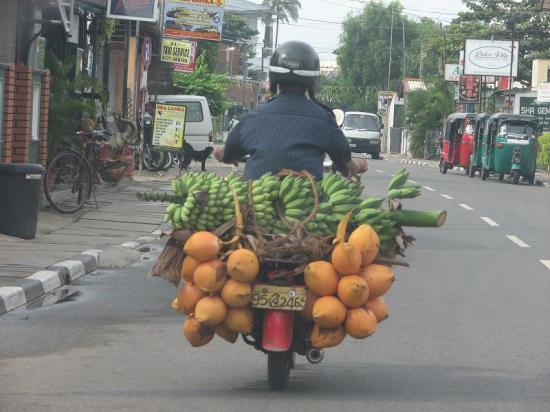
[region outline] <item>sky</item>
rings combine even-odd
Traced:
[[[348,13],[356,14],[360,12],[364,6],[365,0],[301,0],[302,7],[298,21],[280,26],[279,37],[279,43],[290,40],[300,40],[311,44],[319,53],[321,60],[336,60],[332,51],[338,47],[341,30],[341,23]],[[461,0],[401,0],[406,15],[413,20],[419,17],[429,17],[442,22],[445,24],[451,21],[460,11],[466,10]],[[253,0],[255,2],[260,4],[260,0]],[[385,5],[390,1],[384,0]]]

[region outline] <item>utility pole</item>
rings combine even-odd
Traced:
[[[511,14],[510,19],[507,23],[507,28],[511,33],[511,50],[510,67],[509,78],[508,99],[508,103],[510,106],[508,109],[509,113],[513,113],[513,107],[511,97],[512,92],[513,74],[514,54],[514,50],[515,24],[513,14]]]
[[[407,77],[406,76],[406,56],[405,37],[405,20],[403,17],[402,24],[402,37],[403,57],[403,78]]]
[[[391,15],[390,36],[390,43],[389,56],[388,69],[387,90],[389,90],[390,86],[391,69],[392,53],[393,33],[393,3],[391,3]]]
[[[447,115],[447,85],[445,79],[443,79],[444,104],[443,113],[445,121],[446,121]],[[443,73],[445,73],[446,61],[446,37],[445,30],[442,24],[439,26],[442,28],[443,34],[443,42],[444,46],[443,53]]]

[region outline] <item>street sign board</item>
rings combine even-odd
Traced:
[[[166,0],[165,4],[164,23],[163,32],[164,36],[181,38],[184,37],[194,39],[198,39],[220,41],[221,37],[224,15],[224,6],[225,0]]]
[[[512,77],[516,77],[518,68],[519,42],[515,41],[512,49],[512,42],[508,40],[482,40],[466,39],[465,45],[464,74],[469,75],[506,76],[510,76],[510,67],[513,51]]]
[[[460,64],[446,64],[445,67],[445,80],[447,81],[458,82],[460,77],[461,72],[460,68]]]
[[[537,117],[540,125],[542,126],[544,131],[550,131],[550,103],[538,103],[534,97],[520,97],[520,102],[519,113],[526,115],[533,115]]]
[[[142,47],[142,61],[145,71],[147,71],[150,65],[152,57],[152,41],[150,37],[149,36],[145,36],[143,40]]]
[[[550,102],[550,83],[539,83],[537,87],[537,101],[540,103],[546,103]]]
[[[108,0],[107,7],[107,17],[115,19],[130,20],[153,22],[157,21],[158,0]]]
[[[465,103],[476,103],[480,101],[481,81],[480,76],[460,76],[459,87],[459,101]]]
[[[387,112],[393,98],[394,92],[392,91],[379,91],[378,94],[378,106],[377,113],[380,115],[385,115]]]
[[[174,149],[182,149],[184,142],[184,137],[186,113],[186,106],[180,106],[161,104],[156,104],[155,109],[154,126],[152,142],[154,146],[164,147]]]

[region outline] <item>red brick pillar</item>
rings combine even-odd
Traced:
[[[25,66],[15,65],[15,96],[14,101],[15,111],[13,139],[12,162],[17,163],[26,163],[28,162],[31,127],[32,76],[32,69]]]
[[[15,114],[15,86],[16,80],[14,67],[10,66],[5,72],[4,81],[5,81],[4,98],[4,106],[3,125],[0,125],[3,129],[3,149],[1,154],[0,152],[0,162],[7,163],[12,163],[13,138]]]
[[[40,135],[39,151],[38,162],[44,166],[46,166],[48,153],[47,149],[48,147],[48,129],[49,107],[50,85],[50,81],[51,81],[49,72],[45,72],[42,78],[41,100],[40,103],[40,114],[39,137]]]

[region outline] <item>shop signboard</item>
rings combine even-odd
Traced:
[[[186,113],[186,106],[179,106],[163,104],[158,103],[155,107],[154,125],[152,142],[154,146],[175,149],[182,149],[184,142],[185,123]]]
[[[167,38],[163,38],[161,50],[161,61],[169,63],[189,65],[194,61],[194,52],[198,43],[184,40],[179,40]]]
[[[481,79],[480,76],[460,76],[459,87],[459,102],[468,103],[476,103],[480,102]]]
[[[464,75],[471,75],[498,76],[509,76],[512,57],[512,42],[508,40],[482,40],[466,39],[465,44]],[[512,77],[516,77],[518,68],[519,42],[515,41],[513,47]]]
[[[184,38],[220,41],[221,37],[224,15],[224,6],[225,0],[166,0],[165,5],[163,35],[169,37]]]
[[[535,97],[520,97],[519,109],[519,113],[523,115],[533,115],[538,118],[539,123],[542,127],[545,132],[550,131],[550,103],[539,103]]]
[[[107,17],[115,19],[130,20],[153,22],[157,21],[158,0],[108,0],[107,7]]]

